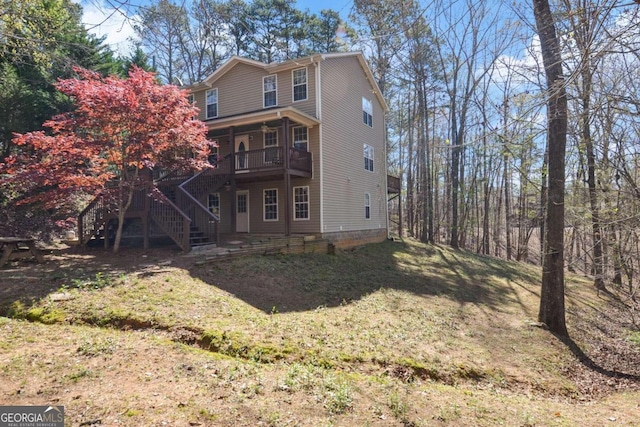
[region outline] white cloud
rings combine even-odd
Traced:
[[[544,71],[542,67],[542,58],[539,38],[536,33],[530,40],[528,44],[515,56],[505,54],[500,56],[494,65],[494,69],[493,78],[495,83],[505,83],[508,81],[513,85],[517,85],[526,86],[531,84],[535,85],[539,85],[544,77]]]
[[[75,0],[79,1],[83,8],[83,12],[82,21],[89,32],[99,37],[106,36],[105,43],[107,43],[117,55],[124,56],[128,56],[132,51],[132,39],[135,40],[136,36],[133,28],[133,24],[139,17],[134,14],[129,15],[127,10],[123,8],[115,8],[111,5],[105,4],[104,0]]]

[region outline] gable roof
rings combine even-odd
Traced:
[[[347,52],[320,54],[316,54],[282,62],[269,64],[235,55],[222,64],[219,68],[201,82],[196,83],[189,86],[190,89],[199,89],[204,87],[208,88],[212,87],[219,78],[223,76],[239,64],[244,64],[255,67],[260,68],[269,73],[275,73],[281,71],[302,67],[323,61],[329,59],[348,57],[356,57],[358,60],[368,80],[372,87],[372,92],[376,97],[385,111],[388,111],[388,106],[368,64],[361,51],[355,52]]]

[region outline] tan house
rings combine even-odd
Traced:
[[[209,130],[209,139],[217,143],[209,160],[215,167],[191,178],[169,177],[157,183],[170,200],[184,215],[169,212],[168,207],[151,201],[149,217],[170,235],[178,233],[174,240],[185,242],[182,249],[189,250],[194,241],[194,229],[207,241],[217,240],[220,234],[314,235],[325,238],[342,247],[384,240],[388,235],[387,178],[384,119],[387,106],[362,53],[319,54],[285,62],[269,64],[234,56],[203,81],[189,87],[192,98]],[[191,243],[186,243],[186,234],[192,234]],[[187,232],[186,216],[191,221]]]

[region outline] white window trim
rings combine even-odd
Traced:
[[[297,186],[292,188],[293,196],[293,211],[292,216],[295,222],[296,221],[309,221],[311,216],[310,195],[310,191],[309,186]],[[295,193],[297,188],[306,188],[306,192],[307,200],[306,202],[308,215],[307,218],[296,218],[296,206]]]
[[[217,118],[219,115],[219,99],[218,88],[212,88],[214,89],[207,90],[205,93],[205,113],[206,119]],[[209,91],[210,92],[215,92],[215,96],[216,100],[215,104],[216,106],[216,115],[212,116],[208,116],[208,107],[209,105],[213,105],[214,103],[209,104],[207,101]]]
[[[263,108],[269,108],[273,107],[278,106],[278,92],[277,88],[278,86],[277,79],[277,75],[275,74],[271,74],[273,75],[264,76],[262,80],[262,92]],[[275,90],[274,88],[275,96],[275,103],[274,105],[266,106],[265,103],[265,97],[266,93],[268,93],[265,89],[265,80],[268,78],[273,78],[271,77],[275,78]]]
[[[296,142],[303,142],[305,143],[307,148],[307,153],[309,150],[309,128],[304,126],[296,126],[292,128],[292,137],[291,142],[292,140],[292,147],[296,148],[295,147]],[[304,140],[297,141],[296,138],[296,129],[306,129],[306,139]]]
[[[370,145],[365,143],[363,147],[363,155],[364,159],[368,159],[367,154],[367,148],[371,149],[370,150],[371,158],[370,156],[372,170],[367,168],[367,164],[365,161],[365,170],[369,172],[373,172],[375,171],[374,162],[375,155],[374,154],[374,147]]]
[[[279,145],[279,134],[277,129],[274,129],[269,132],[275,133],[275,145],[271,145],[267,146],[266,143],[267,141],[266,136],[268,132],[263,132],[263,136],[264,161],[266,163],[271,163],[275,160],[271,159],[268,159],[267,153],[267,149],[272,148],[277,148]]]
[[[219,156],[219,145],[218,140],[211,140],[212,144],[209,145],[210,150],[209,159],[215,158],[216,160],[215,164],[210,161],[208,162],[216,167],[217,167],[217,163],[221,160]]]
[[[262,199],[263,207],[263,221],[266,222],[277,222],[279,219],[279,202],[278,189],[276,188],[268,188],[263,190],[263,195]],[[275,204],[276,208],[275,214],[276,212],[276,218],[274,219],[267,219],[266,216],[267,208],[266,210],[267,205],[265,200],[266,192],[269,191],[275,191],[276,193],[276,200]]]
[[[308,100],[309,94],[309,89],[308,78],[309,74],[307,68],[303,67],[304,68],[300,68],[292,70],[291,74],[292,90],[292,102],[299,102],[303,101]],[[295,83],[295,71],[305,70],[305,81],[304,85],[306,88],[305,93],[305,97],[301,99],[296,100],[295,97],[295,87],[298,86],[302,86],[301,84],[297,85]]]
[[[217,215],[220,219],[221,217],[221,211],[222,213],[221,206],[221,201],[220,194],[221,193],[217,192],[215,193],[211,193],[208,195],[207,202],[207,209],[215,215]],[[210,199],[211,196],[217,196],[218,198],[218,213],[212,212],[211,208]]]
[[[277,129],[273,129],[273,130],[268,131],[274,133],[275,133],[276,143],[275,145],[271,145],[267,146],[266,143],[266,136],[268,132],[264,132],[263,135],[263,148],[270,148],[279,146],[278,135],[278,131]]]
[[[364,121],[364,115],[362,116],[363,118],[363,124],[364,124],[368,127],[373,128],[373,105],[371,100],[363,96],[362,99],[362,111],[363,113],[367,113],[371,118],[371,124],[368,124],[370,123]]]
[[[188,101],[191,106],[195,106],[196,104],[195,98],[195,94],[192,92],[188,94]],[[196,115],[195,115],[191,117],[193,118],[191,119],[195,120],[199,117]]]
[[[365,220],[371,220],[371,194],[369,193],[364,193],[364,216]],[[369,215],[367,218],[367,209],[368,208]]]

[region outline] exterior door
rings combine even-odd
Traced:
[[[248,142],[249,140],[248,135],[239,135],[235,137],[235,139],[236,171],[243,171],[248,169],[248,157],[246,153],[249,148]]]
[[[249,233],[249,190],[236,191],[236,232],[241,233]]]

